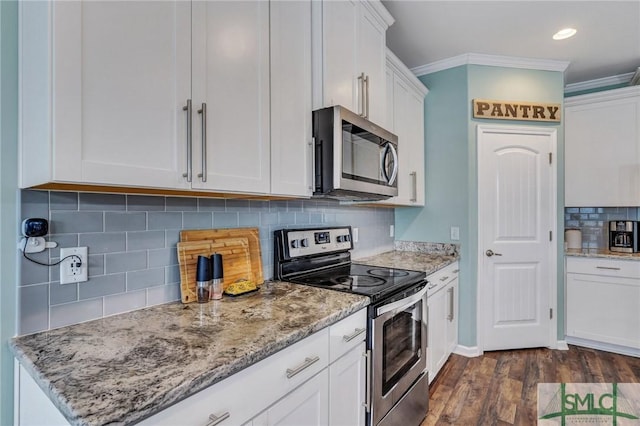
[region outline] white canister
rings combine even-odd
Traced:
[[[565,241],[567,249],[582,249],[582,234],[580,229],[574,228],[569,228],[565,230]]]

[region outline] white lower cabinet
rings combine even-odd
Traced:
[[[429,295],[427,300],[428,310],[428,337],[427,360],[429,375],[429,382],[431,383],[447,360],[457,345],[458,311],[458,274],[459,270],[458,261],[428,276]]]
[[[253,425],[365,425],[365,365],[366,309],[362,309],[348,317],[189,397],[142,421],[140,425]],[[17,425],[68,425],[68,423],[27,372],[16,363]],[[29,410],[35,405],[40,410]]]
[[[366,391],[365,393],[366,371],[365,353],[366,349],[364,340],[360,342],[356,347],[330,365],[329,372],[330,391],[329,396],[329,425],[338,426],[365,425],[366,416],[365,405]]]
[[[568,342],[619,352],[640,354],[640,273],[640,262],[636,261],[603,259],[594,259],[566,257],[566,334]],[[582,339],[574,342],[572,338]]]
[[[264,412],[255,418],[249,424],[252,426],[298,426],[302,425],[315,426],[322,426],[328,424],[328,388],[329,384],[328,371],[325,369],[311,379],[270,407]]]

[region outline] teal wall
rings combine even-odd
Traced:
[[[13,425],[13,358],[8,349],[7,342],[16,332],[17,252],[15,244],[17,240],[18,207],[17,174],[17,133],[18,97],[17,58],[18,34],[17,21],[17,1],[1,1],[0,6],[0,133],[1,140],[0,147],[0,275],[1,279],[0,292],[0,425]]]
[[[419,77],[430,91],[425,100],[425,144],[426,204],[424,208],[408,208],[396,209],[396,238],[401,240],[452,242],[449,237],[450,226],[460,226],[461,257],[460,262],[459,343],[464,346],[473,347],[477,345],[477,201],[478,197],[477,180],[476,126],[482,123],[554,127],[558,132],[557,162],[558,168],[557,235],[563,235],[564,218],[563,214],[564,198],[563,137],[562,126],[558,124],[516,121],[476,120],[471,118],[471,105],[474,98],[555,103],[562,103],[564,86],[563,73],[477,65],[466,65]],[[562,239],[558,238],[558,338],[564,337],[564,292]]]

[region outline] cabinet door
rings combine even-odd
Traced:
[[[364,96],[364,105],[360,105],[360,111],[364,111],[368,119],[375,123],[383,124],[386,120],[386,83],[385,79],[386,47],[386,27],[380,24],[373,13],[365,5],[360,5],[360,12],[358,24],[358,43],[356,65],[356,74],[364,73],[367,79]],[[356,86],[357,91],[359,86]]]
[[[424,119],[423,114],[424,108],[422,95],[413,91],[402,77],[394,73],[393,78],[393,96],[389,107],[393,109],[394,132],[398,137],[399,172],[398,177],[398,196],[383,202],[388,204],[403,205],[424,205]]]
[[[458,339],[458,276],[452,279],[445,290],[447,293],[447,306],[446,310],[447,314],[446,321],[446,353],[447,358],[454,350],[457,345]]]
[[[312,110],[311,91],[311,0],[293,2],[287,1],[270,1],[270,10],[271,94],[271,194],[309,197],[312,193],[311,136]]]
[[[365,424],[365,408],[366,364],[364,355],[366,348],[362,341],[358,346],[347,353],[330,365],[329,370],[329,425],[335,426],[340,425],[348,426]]]
[[[357,24],[359,20],[359,5],[357,1],[347,0],[349,1],[322,1],[322,26],[321,30],[322,44],[322,95],[323,103],[315,108],[336,105],[341,105],[358,114],[362,112],[360,103],[355,101],[360,98],[356,76]]]
[[[640,349],[640,287],[640,279],[623,278],[594,275],[567,273],[567,336],[575,337]]]
[[[269,408],[264,413],[253,419],[252,426],[290,426],[311,425],[324,426],[328,424],[328,371],[325,369],[318,374],[287,395]]]
[[[252,2],[214,1],[193,3],[192,59],[193,63],[193,188],[229,191],[268,193],[270,185],[269,116],[269,3],[261,1]],[[198,112],[206,104],[206,125],[202,126],[203,114]]]
[[[608,94],[600,95],[585,95],[584,100],[595,96],[596,101],[591,103],[568,99],[565,113],[565,205],[570,207],[589,206],[640,206],[640,89],[635,96],[629,97],[629,89],[619,89],[626,97],[617,100]],[[638,89],[631,88],[631,93]]]
[[[446,336],[447,296],[446,290],[442,289],[428,298],[428,359],[429,383],[433,380],[446,360],[447,353],[446,348]]]
[[[179,159],[185,144],[185,125],[182,107],[190,92],[190,4],[185,2],[77,2],[55,2],[48,6],[43,1],[28,7],[48,7],[51,12],[52,68],[52,127],[46,131],[52,138],[50,155],[52,170],[50,178],[55,181],[159,187],[187,187],[181,177],[185,166]],[[28,127],[30,96],[43,96],[42,89],[40,94],[25,92],[23,110]],[[22,150],[28,153],[30,141],[27,133]],[[27,177],[22,184],[34,184]],[[29,156],[24,159],[28,172]],[[31,87],[34,91],[42,88]]]

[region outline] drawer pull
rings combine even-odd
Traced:
[[[349,342],[365,332],[367,330],[364,328],[356,328],[354,332],[352,334],[343,336],[343,340],[346,342]]]
[[[303,363],[297,367],[292,369],[288,369],[286,370],[286,374],[289,379],[293,377],[312,365],[320,360],[319,356],[315,356],[311,358],[307,357]]]
[[[443,276],[445,277],[441,277],[440,280],[440,281],[444,282],[445,281],[450,277],[447,276]]]
[[[210,414],[209,417],[209,422],[205,425],[208,426],[215,426],[219,424],[231,416],[229,412],[226,412],[219,416],[215,416],[214,414]]]
[[[452,271],[452,273],[457,274],[459,271],[459,269],[456,269]]]
[[[622,268],[616,267],[610,267],[600,266],[595,267],[598,269],[615,270],[619,270]]]

